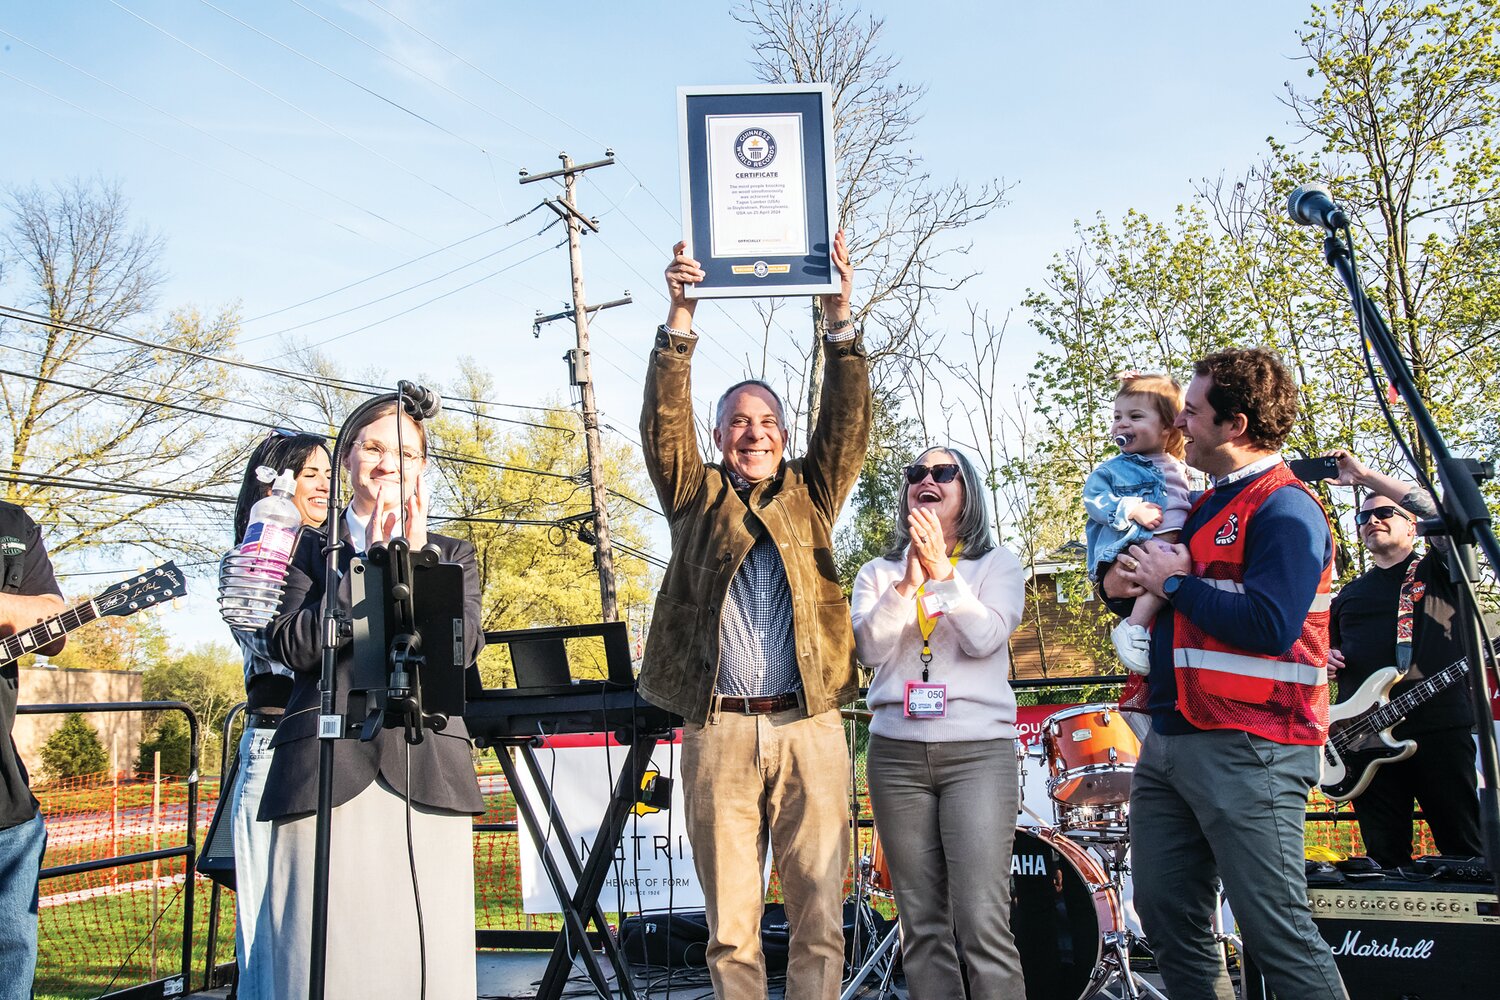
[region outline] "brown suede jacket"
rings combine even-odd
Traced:
[[[722,466],[702,461],[694,426],[689,365],[697,340],[658,331],[648,368],[641,428],[647,467],[671,526],[672,552],[655,607],[639,679],[639,693],[650,702],[699,724],[707,720],[719,662],[720,614],[731,581],[756,540],[767,532],[780,548],[793,600],[795,641],[808,715],[818,714],[854,700],[858,691],[849,607],[837,579],[832,548],[833,525],[863,466],[872,416],[868,363],[861,338],[824,344],[825,370],[818,421],[805,457],[783,462],[774,478],[757,483],[742,500]]]

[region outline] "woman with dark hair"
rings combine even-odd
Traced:
[[[272,826],[257,819],[271,761],[270,743],[293,689],[293,672],[268,652],[265,630],[235,629],[231,631],[243,655],[246,689],[245,727],[238,747],[239,762],[233,786],[229,790],[236,876],[236,942],[239,971],[238,996],[243,1000],[270,1000],[274,997],[271,976],[273,958],[269,950],[255,947],[257,919],[265,892]],[[295,491],[292,497],[306,527],[320,528],[326,520],[331,474],[330,458],[322,437],[275,430],[251,452],[234,511],[234,546],[243,542],[252,506],[270,493],[270,483],[261,481],[256,472],[264,466],[276,472],[295,470]]]
[[[379,996],[470,1000],[476,995],[472,815],[484,812],[463,719],[453,716],[443,730],[427,730],[419,744],[408,744],[403,728],[380,728],[371,740],[334,740],[325,996],[331,999]],[[292,562],[280,611],[268,630],[272,651],[297,673],[286,717],[273,740],[275,751],[260,817],[273,822],[270,881],[262,923],[277,954],[275,996],[300,997],[308,994],[318,784],[322,603],[328,585],[324,535],[306,531]],[[342,462],[351,482],[351,504],[336,517],[342,541],[336,586],[340,603],[350,606],[350,559],[377,544],[404,535],[414,551],[433,543],[442,561],[460,564],[464,573],[463,648],[471,685],[478,684],[476,659],[483,644],[476,553],[471,543],[427,532],[427,500],[423,485],[427,455],[425,429],[392,404],[375,408],[353,427]],[[353,648],[345,637],[337,652],[338,690],[349,690]]]
[[[873,714],[866,767],[873,809],[896,897],[908,989],[913,1000],[944,1000],[965,995],[958,954],[962,949],[971,996],[1024,1000],[1025,988],[1019,956],[1010,928],[1010,867],[1018,800],[1015,696],[1009,684],[1008,640],[1023,613],[1024,579],[1019,560],[992,540],[983,484],[969,459],[953,448],[930,448],[906,469],[898,503],[894,549],[860,568],[851,599],[858,660],[874,671],[867,699]]]

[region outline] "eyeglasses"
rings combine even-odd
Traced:
[[[361,457],[367,461],[377,464],[383,460],[388,452],[396,451],[377,441],[366,441],[360,445],[357,450]],[[408,465],[419,463],[425,458],[418,450],[407,446],[401,450],[400,454],[402,462]]]
[[[1356,513],[1354,520],[1355,526],[1363,526],[1373,519],[1385,521],[1397,516],[1410,521],[1412,519],[1396,506],[1384,505],[1362,510]]]
[[[959,468],[958,464],[940,464],[929,467],[923,464],[914,464],[906,467],[904,471],[907,481],[911,485],[916,485],[922,482],[930,475],[934,482],[940,484],[946,484],[951,482],[958,476]]]

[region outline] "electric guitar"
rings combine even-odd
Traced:
[[[1346,801],[1359,795],[1367,788],[1378,767],[1405,759],[1417,750],[1417,741],[1393,739],[1390,731],[1415,709],[1465,677],[1468,669],[1467,658],[1461,658],[1438,673],[1424,679],[1391,701],[1388,693],[1402,675],[1395,666],[1373,672],[1351,698],[1330,706],[1330,726],[1321,761],[1320,787],[1328,797],[1337,801]],[[1499,639],[1491,651],[1500,651]]]
[[[176,564],[170,561],[105,590],[101,593],[25,630],[0,638],[0,668],[7,667],[24,654],[45,646],[106,615],[124,617],[143,609],[172,600],[187,593],[184,578]]]

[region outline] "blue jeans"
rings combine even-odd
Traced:
[[[239,768],[230,795],[236,882],[236,945],[240,976],[237,995],[242,1000],[269,1000],[273,997],[272,956],[260,920],[267,881],[272,823],[258,821],[257,817],[272,757],[270,742],[276,731],[270,729],[246,728],[239,744]]]
[[[37,920],[39,896],[39,873],[47,839],[45,826],[39,814],[23,824],[0,831],[0,971],[0,1000],[27,1000],[31,998],[37,955]]]

